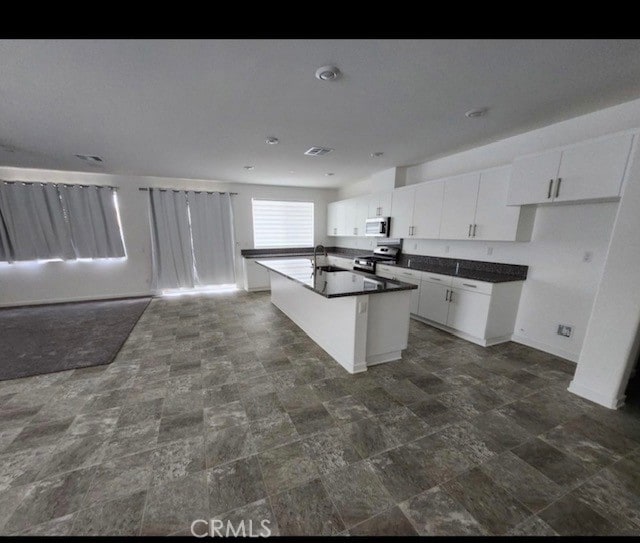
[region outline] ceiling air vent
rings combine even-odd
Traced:
[[[323,156],[333,151],[333,149],[321,147],[311,147],[303,154],[310,156]]]

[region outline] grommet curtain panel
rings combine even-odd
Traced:
[[[125,254],[115,209],[113,190],[108,187],[69,185],[59,185],[58,189],[63,207],[66,211],[71,232],[71,238],[78,258],[104,258],[121,257]]]
[[[71,260],[79,258],[111,258],[126,256],[118,221],[113,187],[70,186],[48,183],[34,183],[6,182],[0,184],[0,260],[9,262],[54,259]]]
[[[231,197],[228,193],[209,193],[188,191],[187,198],[190,212],[194,262],[196,284],[203,285],[230,284],[235,282],[234,253],[233,220]]]
[[[233,216],[231,198],[228,193],[211,193],[188,191],[149,189],[151,211],[150,215],[153,245],[154,281],[156,288],[166,289],[235,283]]]
[[[165,191],[150,189],[150,194],[153,247],[154,270],[156,287],[163,289],[168,288],[194,288],[194,280],[193,258],[186,195],[184,191]]]

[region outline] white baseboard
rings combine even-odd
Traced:
[[[579,352],[578,354],[540,342],[515,334],[513,334],[511,338],[512,341],[528,346],[571,361],[577,364],[579,356]]]
[[[475,344],[485,347],[506,342],[511,340],[511,335],[489,339],[479,338],[458,330],[449,327],[411,313],[411,318],[419,322],[421,322],[451,334],[455,336]]]
[[[43,305],[76,302],[93,301],[128,298],[154,296],[155,292],[147,291],[146,292],[128,293],[113,295],[115,294],[96,296],[84,296],[76,297],[58,298],[43,300],[38,300],[14,302],[0,304],[0,307],[15,307],[28,306]]]
[[[380,364],[401,359],[401,355],[402,351],[400,350],[388,353],[384,353],[376,355],[368,356],[366,360],[366,365],[371,366]]]
[[[625,396],[624,394],[620,397],[616,397],[612,398],[608,396],[605,396],[599,392],[578,383],[573,379],[567,390],[573,393],[588,400],[613,410],[617,409],[623,405],[625,400]]]
[[[271,291],[270,286],[266,287],[262,287],[248,288],[242,288],[247,292],[260,292]]]

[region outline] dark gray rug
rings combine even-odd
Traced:
[[[3,309],[0,312],[0,381],[78,368],[108,364],[113,360],[151,300],[145,297],[128,299],[46,305]]]

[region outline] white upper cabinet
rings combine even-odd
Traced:
[[[565,148],[519,158],[514,161],[508,196],[508,205],[519,205],[606,199],[619,197],[633,138],[631,134],[611,136]]]
[[[332,202],[328,204],[327,211],[327,235],[332,236],[338,235],[338,212],[339,202]]]
[[[412,237],[427,239],[437,239],[439,236],[442,213],[442,207],[444,187],[444,181],[434,181],[415,186],[412,226]]]
[[[444,195],[442,207],[442,218],[440,226],[440,239],[469,239],[473,237],[473,229],[480,176],[479,172],[474,174],[463,175],[446,179],[444,183]]]
[[[504,241],[527,241],[531,239],[531,234],[535,217],[535,208],[530,206],[522,207],[507,206],[507,197],[511,172],[510,166],[484,171],[480,174],[480,179],[472,233],[475,240]]]
[[[411,237],[413,222],[413,215],[415,195],[416,191],[414,187],[396,189],[394,192],[391,213],[391,238],[406,238]]]
[[[393,192],[389,191],[384,191],[371,194],[369,197],[368,218],[383,217],[389,217],[392,213],[392,200]]]
[[[563,150],[557,182],[553,194],[554,201],[573,201],[616,197],[620,195],[622,183],[632,143],[632,135],[624,134]]]
[[[347,201],[338,201],[328,204],[327,219],[327,234],[331,236],[347,236],[346,215]]]
[[[347,236],[356,236],[358,226],[357,215],[357,199],[354,198],[343,201],[344,209],[344,230],[342,235]]]
[[[551,201],[553,194],[553,185],[557,177],[560,164],[561,152],[556,150],[537,155],[519,158],[514,160],[512,170],[507,202],[508,205],[521,205],[534,204]]]
[[[365,231],[366,221],[368,217],[369,201],[369,196],[364,196],[356,199],[355,209],[356,221],[356,236],[365,236]]]

